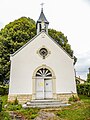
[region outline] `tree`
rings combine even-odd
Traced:
[[[17,50],[22,46],[29,40],[33,37],[34,37],[36,33],[35,22],[35,21],[29,18],[23,17],[19,19],[14,21],[15,22],[12,22],[5,26],[5,28],[0,31],[0,74],[2,79],[3,77],[3,81],[6,80],[6,81],[9,80],[10,68],[10,54],[14,53]],[[2,80],[1,78],[0,81]]]
[[[73,56],[73,50],[72,52],[70,44],[68,44],[68,41],[67,36],[63,36],[65,35],[61,32],[57,31],[53,29],[49,29],[49,34],[55,41],[56,39],[56,42],[69,54],[72,58]]]
[[[90,83],[90,73],[88,73],[87,76],[87,82]]]
[[[35,21],[29,18],[23,17],[19,18],[19,19],[12,22],[11,22],[4,27],[0,32],[0,73],[1,77],[0,78],[0,82],[3,78],[3,81],[7,81],[9,80],[10,68],[10,54],[14,53],[17,50],[22,46],[28,41],[36,35],[36,28]],[[70,45],[69,44],[66,36],[61,32],[57,31],[53,29],[49,29],[49,35],[56,40],[57,43],[60,44],[63,49],[72,57],[73,57],[73,52]],[[76,60],[76,57],[75,58]]]

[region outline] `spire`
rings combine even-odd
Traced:
[[[43,12],[43,8],[42,6],[41,11],[39,18],[37,22],[42,22],[42,21],[48,24],[49,24],[49,23],[46,18]]]
[[[44,3],[39,4],[41,5],[41,12],[43,12],[43,7]]]
[[[38,20],[37,21],[37,34],[43,30],[48,33],[48,25],[49,23],[46,18],[43,12],[43,7],[44,3],[42,3],[41,6],[41,12]]]

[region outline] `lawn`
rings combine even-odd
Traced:
[[[67,107],[64,107],[57,111],[53,110],[53,111],[58,117],[59,118],[61,119],[59,120],[90,120],[90,97],[85,97],[87,96],[80,95],[79,98],[80,96],[80,101],[73,103],[71,103],[73,104]],[[7,102],[7,96],[2,96],[3,104],[3,109],[1,113],[0,111],[0,120],[11,120],[10,116],[9,116],[8,112],[12,111],[16,113],[17,115],[21,115],[22,116],[26,119],[29,120],[33,119],[37,116],[40,109],[35,108],[25,109],[21,108],[21,106],[19,105],[15,106],[17,105],[10,104],[7,108],[4,108],[4,106]]]
[[[81,100],[77,102],[72,104],[71,106],[65,107],[60,110],[57,112],[56,111],[56,115],[58,115],[60,119],[61,118],[64,120],[90,120],[90,97],[88,97],[80,95],[81,96],[79,96]]]

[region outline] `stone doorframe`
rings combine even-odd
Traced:
[[[57,99],[56,90],[56,79],[54,71],[48,66],[44,65],[37,67],[34,71],[32,78],[32,99],[35,100],[36,98],[36,90],[35,86],[36,76],[37,71],[42,68],[46,68],[46,69],[50,70],[50,71],[52,74],[52,97],[53,99]]]

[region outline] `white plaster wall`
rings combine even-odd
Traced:
[[[70,58],[57,44],[53,41],[43,32],[38,36],[31,42],[22,49],[16,54],[12,57],[11,58],[11,70],[10,81],[10,85],[9,94],[32,94],[32,78],[34,70],[38,67],[43,65],[43,64],[50,67],[55,73],[56,79],[56,93],[71,93],[71,91],[75,93],[76,93],[75,78],[74,74],[73,59]],[[37,53],[37,50],[41,48],[43,45],[51,51],[51,53],[46,59],[42,59]]]

